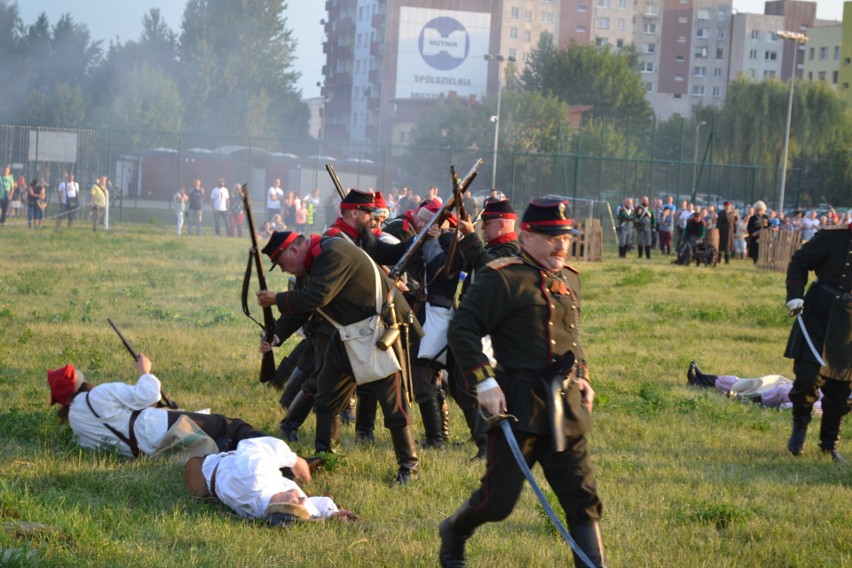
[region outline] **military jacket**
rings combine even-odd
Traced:
[[[852,381],[852,351],[849,347],[852,343],[852,289],[852,227],[843,226],[821,230],[797,252],[793,256],[788,266],[786,283],[787,301],[803,297],[805,302],[802,317],[812,342],[828,365],[820,369],[820,374],[842,381]],[[785,357],[817,362],[806,342],[797,322],[794,322],[785,351]],[[809,271],[813,271],[818,279],[804,293]]]
[[[470,269],[474,271],[478,269],[497,258],[511,256],[520,254],[521,249],[515,233],[504,235],[493,243],[489,242],[487,246],[482,243],[477,233],[472,233],[459,240],[459,249],[464,259],[469,265]]]

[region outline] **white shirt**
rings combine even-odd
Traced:
[[[302,503],[313,518],[327,518],[339,509],[329,497],[307,497],[294,481],[282,476],[280,469],[286,467],[294,467],[297,457],[282,440],[270,437],[260,437],[241,440],[238,444],[236,451],[208,455],[202,465],[202,472],[210,490],[210,478],[216,469],[215,490],[217,498],[243,518],[262,519],[272,497],[278,493],[294,490],[306,500]]]
[[[151,407],[160,400],[160,381],[153,374],[145,374],[138,378],[137,384],[132,386],[125,383],[107,383],[95,386],[89,391],[78,394],[70,404],[68,420],[71,428],[77,438],[80,446],[92,449],[100,447],[117,446],[121,453],[128,457],[132,457],[131,449],[117,438],[104,424],[108,424],[129,439],[129,423],[132,412],[136,410],[142,410],[136,420],[134,429],[140,451],[149,455],[155,453],[168,429],[168,411]],[[95,417],[86,401],[87,394],[90,405],[101,418]]]
[[[691,212],[687,209],[684,209],[679,215],[678,219],[678,223],[681,228],[685,228],[688,221],[693,216],[693,212]]]
[[[276,187],[272,186],[268,189],[267,200],[267,209],[280,209],[280,202],[284,196],[283,189]],[[277,201],[274,197],[278,197]]]
[[[228,205],[229,193],[227,187],[219,186],[212,190],[211,195],[211,199],[213,202],[213,209],[216,211],[227,211]]]
[[[66,197],[74,198],[78,196],[79,190],[79,186],[76,181],[72,181],[64,183]]]

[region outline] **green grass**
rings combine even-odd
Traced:
[[[387,433],[380,427],[375,448],[355,447],[351,426],[343,429],[341,453],[331,468],[317,474],[308,489],[315,494],[329,494],[362,517],[358,524],[314,523],[277,531],[237,518],[223,506],[190,498],[182,488],[182,466],[159,460],[128,461],[111,453],[80,450],[49,407],[45,371],[73,361],[93,382],[136,380],[129,358],[105,320],[112,316],[136,347],[150,356],[166,390],[187,409],[205,408],[242,418],[271,433],[281,418],[277,392],[259,383],[258,327],[242,316],[239,297],[249,239],[177,238],[170,219],[163,223],[115,224],[111,234],[93,233],[82,224],[69,231],[48,225],[36,233],[17,226],[0,229],[0,559],[0,564],[32,566],[436,566],[437,526],[477,486],[483,465],[467,463],[474,447],[463,443],[441,451],[423,451],[421,479],[406,489],[387,487],[395,467]],[[790,376],[792,363],[781,356],[790,324],[785,312],[783,274],[759,271],[745,261],[710,269],[673,266],[665,259],[616,259],[610,250],[604,263],[580,264],[584,289],[583,338],[598,398],[591,441],[604,508],[603,530],[611,567],[852,567],[852,470],[836,466],[815,454],[817,418],[804,456],[794,459],[785,452],[790,412],[764,409],[684,386],[687,363],[694,358],[708,371],[747,377],[777,372]],[[508,520],[479,529],[468,547],[470,566],[570,566],[570,554],[528,489]],[[466,439],[462,414],[451,405],[451,430],[458,443]],[[313,422],[310,418],[296,449],[307,455],[312,451]],[[277,272],[269,276],[270,287],[283,290],[287,281]],[[422,428],[413,409],[418,436]],[[848,441],[840,449],[852,455]]]

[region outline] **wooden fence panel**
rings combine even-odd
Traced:
[[[592,219],[585,222],[578,222],[575,227],[583,233],[575,238],[565,260],[582,261],[592,261],[597,262],[602,261],[603,255],[603,229],[599,219]]]
[[[800,231],[775,231],[768,229],[762,229],[759,238],[758,260],[756,266],[760,268],[781,272],[786,272],[788,264],[792,256],[802,245]]]

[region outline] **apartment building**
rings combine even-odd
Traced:
[[[841,57],[841,44],[843,28],[841,23],[834,25],[814,27],[808,30],[808,43],[804,46],[805,56],[803,67],[803,78],[810,81],[823,81],[832,86],[835,90],[839,90],[839,81]]]

